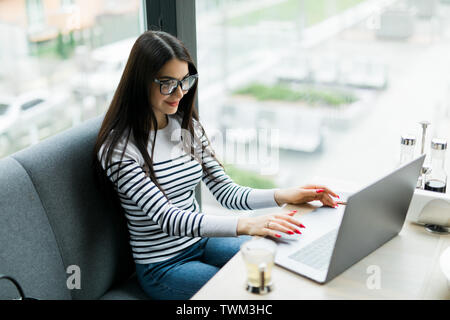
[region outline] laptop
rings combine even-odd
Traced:
[[[347,203],[336,208],[322,206],[302,216],[299,220],[307,227],[301,231],[303,235],[287,236],[277,241],[277,253],[275,259],[277,265],[309,278],[319,283],[326,283],[381,246],[397,235],[402,228],[416,185],[425,156],[423,155],[398,168],[389,174],[355,193],[338,193],[341,199]]]

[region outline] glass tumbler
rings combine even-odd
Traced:
[[[257,238],[246,242],[241,245],[241,251],[247,272],[247,277],[246,290],[252,293],[261,294],[265,294],[273,290],[272,277],[272,270],[274,263],[276,251],[276,245],[274,241],[263,238]]]

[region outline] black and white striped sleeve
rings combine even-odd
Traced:
[[[236,236],[238,217],[230,216],[226,216],[206,215],[202,213],[189,211],[181,209],[171,204],[161,191],[151,180],[146,174],[140,163],[142,163],[137,151],[127,145],[127,150],[121,160],[118,156],[113,156],[112,162],[107,166],[103,166],[107,175],[114,185],[120,197],[124,197],[128,199],[147,216],[155,223],[158,224],[163,232],[171,236],[202,237],[217,237]]]

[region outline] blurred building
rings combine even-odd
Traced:
[[[100,43],[111,43],[111,34],[117,34],[117,30],[123,30],[116,36],[122,38],[128,36],[123,33],[136,34],[135,28],[127,28],[128,16],[134,20],[133,26],[138,24],[137,14],[140,4],[138,0],[132,1],[102,0],[93,1],[87,0],[0,0],[0,43],[7,43],[14,45],[15,41],[9,42],[20,33],[31,46],[40,46],[52,41],[58,41],[58,37],[71,35],[75,40],[80,39],[88,40],[96,36],[105,35],[107,39]],[[111,28],[111,19],[123,28],[113,28],[110,33],[107,28]],[[14,32],[16,36],[5,39],[10,32]]]
[[[55,65],[55,59],[66,59],[73,55],[75,48],[82,45],[92,49],[139,34],[140,30],[140,0],[127,1],[107,0],[0,0],[0,60],[2,64],[0,71],[0,81],[8,79],[9,86],[15,95],[23,89],[23,81],[29,83],[30,76],[23,80],[24,73],[33,74],[49,74],[48,69]]]

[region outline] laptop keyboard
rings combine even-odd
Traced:
[[[336,237],[337,235],[338,229],[334,229],[332,230],[306,246],[289,256],[289,258],[309,266],[315,269],[320,270],[325,270],[328,266],[334,246]]]

